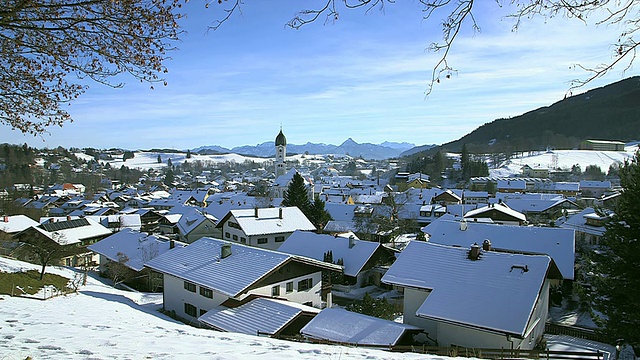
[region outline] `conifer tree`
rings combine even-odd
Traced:
[[[640,309],[637,298],[640,293],[640,168],[639,160],[640,151],[633,160],[620,168],[620,178],[623,189],[614,214],[606,226],[606,230],[603,237],[603,246],[596,256],[596,276],[593,283],[597,294],[594,298],[594,309],[599,312],[598,321],[602,331],[609,339],[613,343],[620,341],[640,349]]]
[[[295,173],[288,187],[283,196],[282,206],[289,207],[296,206],[306,215],[311,207],[311,204],[309,198],[308,191],[303,178],[299,173]]]

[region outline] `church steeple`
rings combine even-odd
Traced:
[[[282,131],[281,127],[280,131],[275,140],[275,178],[277,179],[280,175],[284,175],[286,172],[285,162],[286,154],[286,138]]]

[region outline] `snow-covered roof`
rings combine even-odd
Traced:
[[[572,216],[559,227],[563,228],[570,229],[597,236],[602,236],[606,230],[604,226],[599,226],[587,225],[586,220],[588,218],[593,214],[595,214],[595,210],[589,207],[576,214]]]
[[[500,189],[523,190],[526,190],[526,184],[525,180],[511,179],[507,180],[498,180],[497,183],[497,188]]]
[[[536,199],[511,199],[506,201],[506,204],[512,209],[519,212],[526,213],[536,213],[543,212],[547,210],[563,204],[568,203],[572,206],[577,208],[579,206],[567,199],[556,199],[552,200]]]
[[[231,297],[235,297],[276,269],[290,261],[297,261],[332,270],[339,270],[340,267],[315,260],[278,252],[207,237],[204,237],[183,248],[175,248],[156,258],[146,262],[145,266],[160,272],[180,278],[206,287]],[[222,245],[230,245],[231,255],[221,258]]]
[[[613,186],[612,185],[610,181],[595,181],[581,180],[580,183],[580,187],[581,189],[586,188],[594,188],[609,189]]]
[[[218,310],[213,309],[198,318],[199,321],[218,330],[253,335],[263,334],[276,335],[288,325],[298,318],[303,313],[316,314],[321,311],[315,308],[287,301],[267,298],[257,298],[236,308],[230,308]]]
[[[324,234],[319,234],[303,231],[294,231],[281,245],[277,250],[286,253],[308,257],[323,261],[324,256],[328,251],[332,252],[334,262],[339,259],[343,259],[344,265],[344,274],[355,277],[360,273],[367,262],[382,245],[376,242],[364,241],[340,237]],[[352,241],[353,247],[349,246]]]
[[[24,215],[14,215],[10,216],[0,216],[0,231],[10,234],[16,233],[24,230],[30,227],[39,225],[38,222]]]
[[[67,245],[79,243],[84,240],[108,235],[113,233],[110,230],[93,220],[84,218],[70,220],[58,221],[44,223],[24,230],[25,231],[32,229],[53,240],[62,245]]]
[[[186,235],[190,233],[201,224],[206,221],[210,221],[212,231],[217,222],[217,218],[207,213],[202,212],[196,208],[189,208],[180,218],[177,223],[177,226],[181,234]]]
[[[292,232],[296,230],[304,230],[313,231],[317,229],[313,225],[300,209],[295,207],[270,208],[248,209],[239,209],[231,210],[227,216],[218,224],[219,228],[232,215],[245,234],[249,236],[271,234],[275,234]]]
[[[573,230],[560,228],[503,225],[475,222],[462,222],[448,218],[441,218],[422,228],[425,233],[429,234],[429,242],[445,245],[458,246],[466,248],[475,243],[481,245],[486,238],[490,240],[492,249],[512,251],[534,254],[545,254],[550,256],[555,262],[561,272],[564,279],[574,279],[575,249],[575,238]]]
[[[301,334],[307,337],[335,342],[360,345],[379,346],[386,346],[395,345],[408,330],[418,331],[422,329],[413,326],[395,322],[348,311],[340,308],[325,308],[305,326],[301,330]]]
[[[548,272],[556,273],[557,269],[551,258],[545,255],[525,255],[494,252],[482,252],[478,260],[468,259],[469,248],[452,247],[419,241],[411,241],[381,280],[386,283],[404,287],[432,290],[416,312],[416,316],[477,328],[522,336],[526,333],[529,321],[532,316]]]
[[[116,262],[120,261],[120,254],[125,255],[128,260],[123,264],[136,271],[141,271],[144,267],[144,263],[166,252],[170,249],[170,242],[153,235],[128,229],[124,229],[94,244],[87,246],[88,249],[105,257],[112,261]],[[179,246],[184,246],[184,244],[173,242]]]
[[[520,221],[526,221],[526,216],[523,214],[508,207],[508,206],[501,203],[493,204],[472,210],[463,215],[465,218],[470,217],[478,217],[478,216],[486,213],[495,211],[506,215],[514,218]]]

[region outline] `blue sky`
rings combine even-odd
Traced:
[[[499,118],[515,116],[562,99],[572,79],[586,77],[585,72],[570,69],[572,64],[594,65],[611,59],[611,43],[617,39],[620,28],[587,25],[574,19],[558,18],[525,22],[518,32],[511,32],[512,20],[503,18],[509,8],[498,8],[493,1],[477,2],[476,17],[483,31],[474,34],[468,24],[451,51],[449,62],[460,71],[451,79],[437,85],[429,97],[424,96],[438,55],[426,51],[430,43],[441,40],[439,22],[444,14],[423,22],[420,4],[416,0],[387,5],[384,11],[342,10],[339,21],[325,24],[323,19],[298,30],[286,29],[285,24],[300,10],[313,7],[322,1],[247,0],[241,10],[217,31],[206,31],[207,25],[222,16],[222,6],[214,2],[208,10],[198,1],[189,2],[185,10],[187,17],[182,22],[187,32],[168,62],[167,86],[143,84],[127,78],[125,88],[115,89],[95,84],[68,108],[75,121],[35,138],[0,125],[0,142],[25,143],[40,148],[57,146],[138,149],[161,148],[189,149],[209,145],[230,147],[273,141],[281,125],[289,143],[302,144],[307,142],[339,144],[351,136],[358,143],[409,142],[418,145],[443,143],[457,139],[485,123]],[[624,73],[619,69],[577,91],[581,92],[638,74],[633,68]]]

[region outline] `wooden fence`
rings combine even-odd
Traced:
[[[488,349],[470,348],[448,347],[434,347],[399,346],[391,348],[391,351],[416,352],[441,356],[458,357],[472,357],[484,359],[540,359],[563,360],[571,360],[584,359],[599,360],[604,358],[604,354],[599,351],[590,352],[588,351],[567,351],[543,350],[535,349],[531,350],[511,349]]]
[[[591,329],[573,326],[560,325],[560,324],[547,323],[545,327],[545,333],[549,334],[560,335],[567,335],[573,337],[594,341],[603,343],[607,343],[607,339],[602,336]]]

